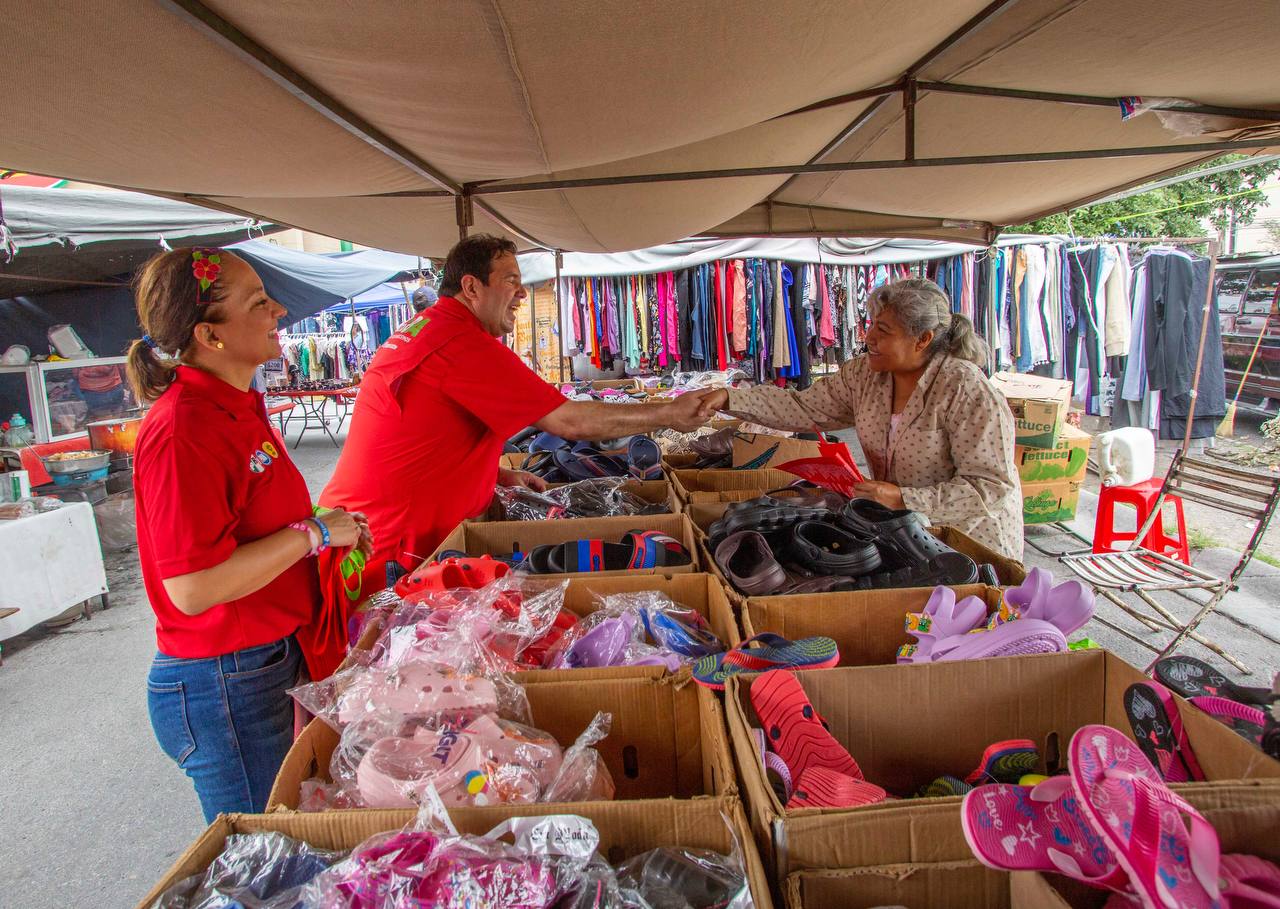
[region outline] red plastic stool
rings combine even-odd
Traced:
[[[1162,488],[1163,478],[1153,478],[1131,486],[1101,486],[1095,524],[1093,553],[1117,552],[1124,548],[1115,544],[1132,542],[1136,537],[1136,532],[1148,518]],[[1141,543],[1144,548],[1190,564],[1189,551],[1182,499],[1171,493],[1165,496],[1165,505],[1173,504],[1177,521],[1177,537],[1171,537],[1164,532],[1163,514],[1155,520]],[[1115,507],[1117,503],[1133,504],[1137,511],[1137,524],[1134,532],[1120,532],[1115,529]]]

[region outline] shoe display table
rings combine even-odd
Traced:
[[[101,597],[105,608],[108,589],[93,509],[87,502],[75,502],[52,511],[14,520],[0,520],[0,640],[8,639],[95,597]]]

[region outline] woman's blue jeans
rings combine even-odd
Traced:
[[[148,677],[148,708],[153,730],[162,749],[192,779],[207,823],[221,813],[240,812],[260,813],[264,810],[273,781],[293,739],[293,702],[286,692],[298,681],[302,658],[296,639],[291,635],[278,641],[212,658],[184,659],[156,653]]]

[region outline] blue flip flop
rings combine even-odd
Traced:
[[[654,440],[646,436],[633,436],[627,450],[629,472],[632,476],[642,480],[660,480],[662,476],[661,460],[662,456],[660,447]]]
[[[821,635],[792,641],[772,633],[762,633],[754,636],[731,650],[701,658],[695,665],[692,672],[695,681],[714,690],[723,690],[725,680],[738,674],[768,671],[774,669],[813,669],[834,667],[839,661],[839,652],[835,640]]]
[[[716,636],[704,627],[696,627],[681,621],[664,612],[641,609],[640,614],[646,631],[652,639],[667,649],[685,657],[696,658],[723,652],[724,646]]]
[[[552,456],[558,469],[573,481],[593,479],[604,477],[627,476],[627,467],[620,458],[602,453],[593,449],[580,451],[575,451],[565,448],[553,452]]]

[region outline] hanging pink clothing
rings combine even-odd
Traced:
[[[744,356],[748,347],[748,336],[746,290],[746,284],[743,260],[733,260],[732,265],[733,270],[732,323],[732,349],[736,357]]]
[[[820,294],[819,341],[822,347],[826,348],[834,346],[836,341],[833,319],[831,294],[825,267],[819,266],[815,269],[817,275]]]
[[[659,275],[659,283],[666,286],[666,305],[662,310],[664,323],[663,337],[665,348],[665,354],[669,361],[673,363],[680,360],[680,345],[678,305],[675,276],[674,271]]]

